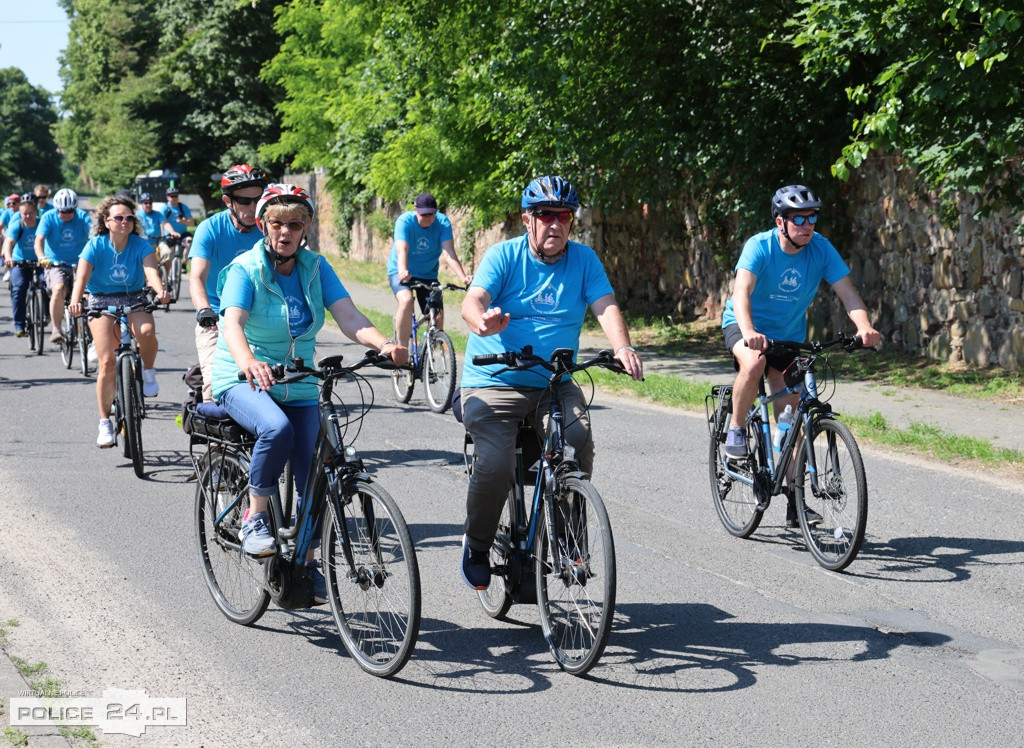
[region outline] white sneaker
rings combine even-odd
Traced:
[[[110,419],[100,419],[98,429],[97,446],[101,448],[109,448],[115,446],[116,440],[112,423]]]
[[[4,282],[10,280],[10,272],[8,269],[4,274],[2,280]]]
[[[159,386],[156,380],[155,369],[143,369],[143,393],[145,397],[156,397],[159,393]]]
[[[90,343],[87,354],[87,359],[90,364],[94,364],[98,363],[98,355],[94,343]]]

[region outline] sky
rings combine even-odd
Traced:
[[[61,88],[58,56],[66,46],[69,23],[67,16],[56,0],[33,0],[29,2],[14,2],[2,0],[0,14],[0,68],[15,67],[21,68],[32,84],[46,88],[50,93],[57,93]]]

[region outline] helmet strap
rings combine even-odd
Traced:
[[[240,228],[244,232],[250,231],[256,227],[257,223],[248,224],[244,223],[241,218],[235,210],[233,200],[231,200],[231,204],[229,207],[230,214],[236,226]]]

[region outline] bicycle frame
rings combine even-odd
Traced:
[[[419,326],[428,324],[427,333],[424,339],[428,341],[430,332],[436,329],[436,315],[440,308],[433,303],[433,293],[440,295],[442,288],[439,283],[428,284],[418,281],[412,281],[404,286],[415,292],[418,288],[430,289],[431,295],[427,305],[427,313],[418,317],[416,311],[416,297],[414,292],[411,320],[410,349],[410,363],[417,378],[422,378],[422,358],[418,335]]]

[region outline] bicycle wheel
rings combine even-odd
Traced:
[[[122,419],[126,448],[132,463],[135,474],[140,478],[145,478],[145,470],[142,441],[141,422],[141,404],[138,390],[135,385],[135,362],[131,356],[125,354],[118,360],[119,372],[118,383],[121,390],[121,401],[124,407]]]
[[[450,406],[456,383],[456,363],[454,347],[449,336],[444,331],[434,330],[428,334],[422,357],[423,378],[427,402],[433,412],[444,413]]]
[[[725,453],[725,440],[729,425],[729,415],[723,411],[719,411],[712,417],[719,421],[712,424],[708,462],[712,497],[718,517],[727,531],[736,537],[747,538],[758,528],[763,516],[763,508],[759,509],[757,493],[753,485],[733,478],[726,473],[723,464]],[[733,472],[753,480],[757,472],[757,443],[752,426],[747,424],[747,442],[751,450],[749,459],[729,462]]]
[[[35,321],[37,313],[38,303],[38,293],[34,290],[30,290],[26,305],[26,329],[28,333],[30,351],[36,352],[37,347],[37,331]],[[38,342],[40,349],[42,344],[41,339]]]
[[[612,530],[601,498],[589,481],[570,477],[564,479],[552,500],[556,526],[557,547],[551,549],[546,531],[547,515],[539,522],[538,537],[542,539],[535,561],[537,596],[543,632],[551,651],[560,667],[571,674],[582,675],[595,665],[604,651],[613,621],[616,589],[616,571]]]
[[[171,302],[176,303],[179,298],[182,279],[181,278],[182,272],[181,261],[176,252],[172,260],[170,274],[170,282]]]
[[[415,373],[412,367],[412,363],[411,359],[413,354],[412,341],[408,343],[409,349],[410,361],[407,367],[397,368],[392,371],[392,381],[396,399],[401,403],[408,403],[413,393],[415,378]]]
[[[376,676],[387,677],[399,671],[410,657],[419,632],[421,596],[418,568],[414,546],[403,516],[391,496],[374,484],[359,479],[346,487],[344,496],[327,502],[330,508],[324,523],[321,551],[331,608],[345,647],[363,670]],[[321,473],[318,490],[326,490],[326,480]]]
[[[75,338],[76,326],[73,318],[65,311],[60,327],[61,337],[60,347],[62,360],[67,369],[71,368],[73,360],[76,342]]]
[[[820,418],[813,423],[811,447],[814,451],[817,479],[816,487],[809,472],[807,446],[801,450],[797,466],[795,492],[800,525],[808,548],[818,564],[827,569],[838,571],[849,565],[857,555],[864,540],[868,508],[868,496],[865,470],[859,448],[847,425],[830,418]],[[815,526],[808,525],[805,509],[815,512],[821,516],[821,523]]]
[[[249,473],[247,461],[235,451],[229,450],[211,460],[209,453],[200,459],[195,501],[196,529],[200,564],[210,593],[221,612],[231,621],[244,625],[251,624],[260,618],[268,607],[271,597],[264,584],[265,572],[261,561],[241,552],[239,536],[243,515],[248,504],[247,495]]]
[[[77,329],[76,335],[79,349],[80,366],[80,370],[83,376],[89,376],[90,370],[90,366],[88,358],[88,354],[91,337],[87,322],[84,317],[78,317],[75,322]]]
[[[36,342],[35,351],[37,355],[42,355],[44,347],[44,343],[48,316],[43,296],[40,292],[36,292],[32,296],[31,300],[33,309],[32,316],[32,325]]]
[[[492,568],[504,568],[510,570],[506,574],[492,573],[490,585],[485,589],[477,592],[481,605],[488,616],[497,619],[503,619],[513,603],[512,595],[510,590],[511,582],[508,575],[516,561],[517,545],[512,535],[512,509],[513,496],[511,490],[502,510],[494,542],[490,552],[490,564]]]

